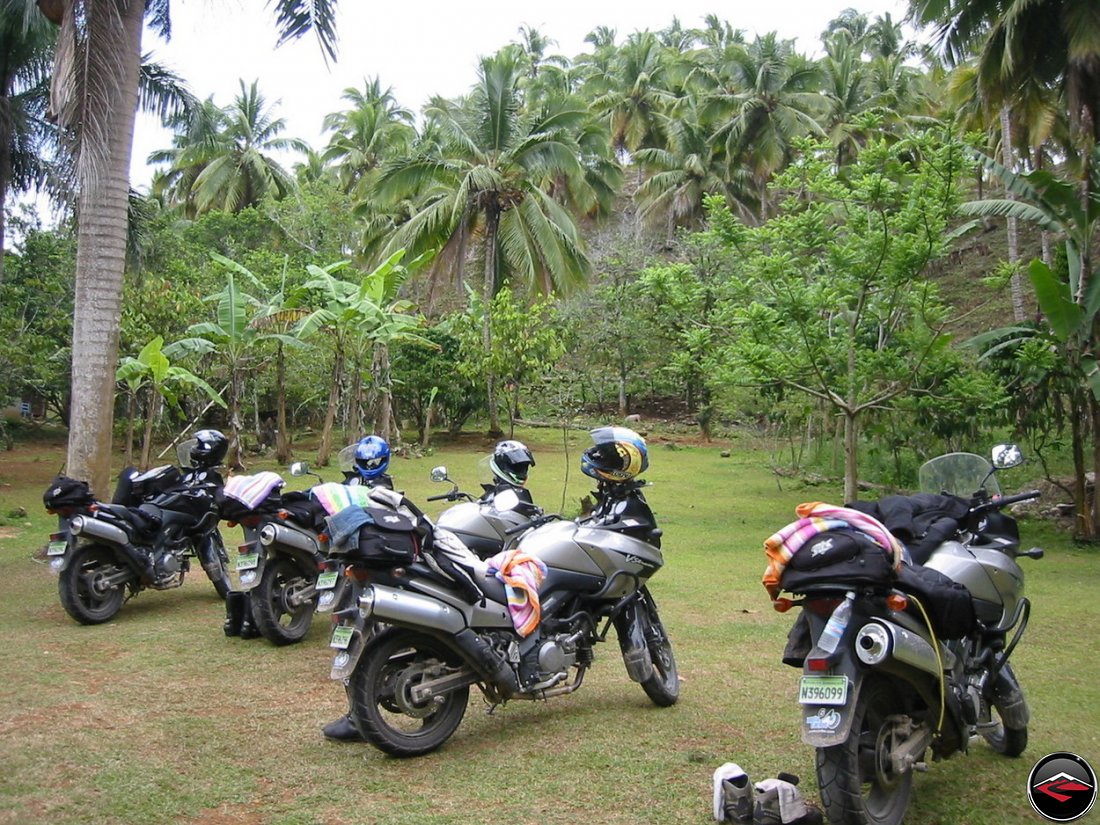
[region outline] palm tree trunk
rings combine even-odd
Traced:
[[[393,431],[393,406],[389,351],[388,346],[384,343],[377,343],[374,350],[373,369],[374,384],[378,389],[378,413],[376,430],[383,439],[390,442]]]
[[[149,469],[151,461],[152,446],[154,426],[157,410],[159,395],[154,384],[151,381],[147,390],[148,396],[144,426],[142,448],[140,460],[140,469],[145,470]]]
[[[330,393],[323,426],[317,461],[318,466],[324,467],[328,465],[330,459],[332,447],[332,434],[340,392],[340,385],[342,381],[343,363],[344,358],[342,349],[338,347],[335,352],[334,363],[330,386]]]
[[[290,456],[289,438],[287,432],[286,409],[285,374],[285,355],[283,345],[280,341],[277,348],[276,376],[277,411],[276,416],[276,460],[281,465],[285,465],[289,462]]]
[[[240,433],[242,428],[241,413],[241,386],[243,382],[238,370],[235,365],[231,370],[229,389],[228,410],[229,447],[226,464],[231,469],[237,471],[245,469],[242,456]]]
[[[1019,251],[1019,238],[1017,217],[1010,216],[1007,220],[1008,261],[1014,271],[1011,280],[1011,296],[1014,320],[1018,323],[1025,320],[1026,310],[1023,289],[1022,274],[1016,269],[1020,258]],[[1014,154],[1012,144],[1012,126],[1009,106],[1002,106],[1000,114],[1002,135],[1002,146],[1003,164],[1009,171],[1014,171]],[[1012,201],[1016,200],[1015,194],[1006,187],[1006,199]]]
[[[145,3],[141,0],[90,1],[87,25],[97,29],[95,41],[113,43],[119,47],[111,54],[92,52],[85,64],[85,88],[97,90],[103,105],[97,108],[99,116],[84,124],[78,175],[80,189],[71,373],[72,403],[67,460],[67,474],[88,480],[95,491],[106,491],[110,475],[115,381],[128,220],[129,171],[138,93],[138,74]]]
[[[487,213],[485,243],[485,267],[483,291],[483,308],[484,312],[482,333],[484,353],[488,359],[492,350],[492,331],[491,304],[496,292],[496,248],[500,214],[496,206],[490,206]],[[499,413],[497,408],[496,377],[491,367],[486,375],[487,398],[489,418],[489,436],[498,437],[503,434],[499,421]]]

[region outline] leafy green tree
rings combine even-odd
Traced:
[[[127,419],[126,464],[132,464],[133,427],[135,420],[135,401],[144,390],[145,400],[145,418],[140,467],[147,469],[150,463],[154,427],[162,402],[178,408],[177,388],[199,389],[211,400],[223,407],[225,403],[218,392],[201,378],[185,368],[170,363],[170,356],[183,348],[164,345],[163,339],[159,335],[144,346],[136,357],[127,356],[123,358],[116,374],[117,380],[125,385],[130,396],[130,414]]]
[[[872,410],[888,408],[911,391],[949,341],[943,330],[948,318],[932,284],[923,275],[926,265],[946,249],[948,221],[956,209],[956,178],[962,162],[961,146],[938,135],[926,135],[891,146],[881,139],[868,144],[842,177],[832,165],[832,151],[827,143],[808,143],[789,168],[776,177],[776,190],[788,194],[778,214],[757,229],[746,228],[721,209],[713,213],[715,231],[743,260],[742,297],[731,307],[735,338],[723,354],[723,367],[732,382],[778,385],[819,400],[844,420],[845,500],[858,498],[858,446],[861,420]]]

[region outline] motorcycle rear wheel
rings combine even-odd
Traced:
[[[469,686],[458,687],[419,704],[413,701],[410,691],[417,683],[463,666],[459,657],[439,640],[406,629],[392,628],[377,635],[368,643],[349,681],[349,692],[352,719],[367,741],[383,752],[398,757],[420,756],[437,749],[455,732],[464,715],[469,701]]]
[[[73,619],[82,624],[93,625],[107,622],[119,612],[125,598],[125,585],[120,585],[104,589],[98,584],[102,577],[112,574],[124,566],[110,548],[102,545],[87,545],[77,549],[67,567],[61,572],[58,583],[60,601],[65,610]]]
[[[669,707],[678,701],[680,686],[677,667],[670,639],[659,616],[656,604],[648,590],[643,588],[639,614],[642,622],[646,623],[645,636],[653,667],[653,674],[641,683],[642,688],[653,703],[659,707]]]
[[[1003,723],[1003,715],[995,696],[990,708],[991,720],[997,723],[997,728],[982,730],[981,735],[996,753],[1009,757],[1018,757],[1024,752],[1028,743],[1028,728],[1008,728]],[[1004,669],[1012,685],[1019,685],[1009,663],[1005,664]]]
[[[307,585],[308,581],[301,568],[294,560],[284,555],[276,555],[265,564],[259,583],[250,592],[253,620],[261,635],[269,641],[278,646],[293,644],[302,640],[310,629],[316,602],[311,599],[292,607],[287,598],[291,591]]]
[[[829,822],[835,825],[900,825],[906,815],[913,777],[911,769],[899,774],[892,771],[889,759],[888,717],[899,712],[901,707],[894,689],[886,680],[872,679],[864,683],[854,708],[851,732],[847,740],[840,745],[816,749],[816,769],[821,798]]]

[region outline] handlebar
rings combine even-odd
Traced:
[[[470,494],[460,491],[455,490],[447,493],[428,497],[424,501],[431,502],[443,500],[454,501],[461,499],[464,499],[468,501],[475,501],[474,497]]]
[[[977,506],[971,509],[971,514],[978,514],[989,510],[998,509],[1017,503],[1036,499],[1041,496],[1040,490],[1032,490],[1009,496],[1005,496]]]

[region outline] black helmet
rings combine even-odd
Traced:
[[[522,486],[526,484],[529,468],[535,465],[535,461],[531,452],[522,442],[511,440],[505,440],[497,444],[490,458],[490,467],[495,477],[501,481],[517,486]]]
[[[214,429],[205,429],[195,433],[193,437],[196,443],[191,449],[189,455],[192,468],[207,469],[215,467],[221,464],[227,453],[229,444],[228,440],[222,432]]]

